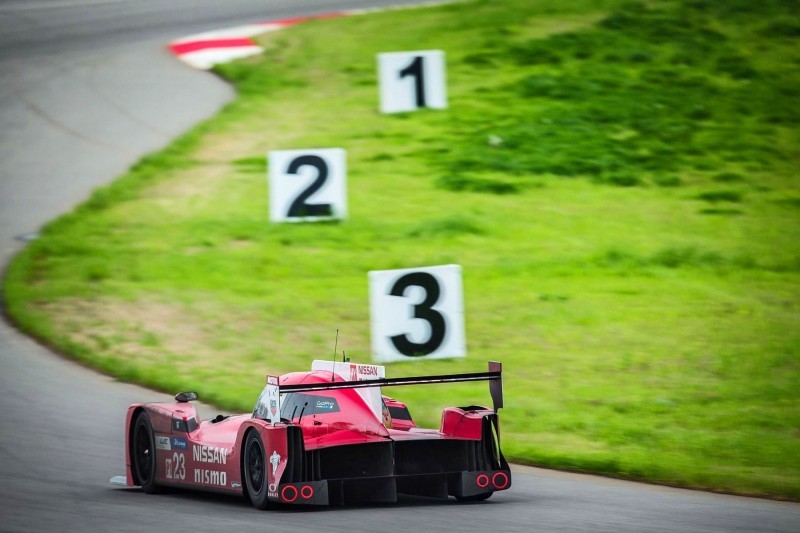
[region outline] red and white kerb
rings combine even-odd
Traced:
[[[263,49],[254,42],[253,37],[257,35],[282,29],[309,20],[342,16],[346,13],[331,13],[309,17],[299,17],[263,22],[197,34],[181,38],[171,42],[168,46],[169,50],[181,60],[193,67],[198,69],[207,70],[218,64],[242,58],[261,53]]]
[[[364,14],[369,12],[382,11],[386,9],[409,9],[450,3],[454,0],[435,0],[428,2],[421,2],[415,5],[401,6],[392,6],[380,8],[356,9],[311,16],[288,18],[251,24],[215,31],[206,32],[178,39],[168,44],[168,49],[181,60],[196,69],[207,70],[219,63],[223,63],[261,53],[263,49],[254,42],[253,37],[260,34],[275,31],[310,20],[331,18]]]

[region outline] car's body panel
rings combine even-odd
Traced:
[[[510,472],[500,450],[497,415],[493,409],[475,406],[445,408],[439,430],[417,428],[403,402],[383,396],[383,418],[377,416],[372,388],[333,388],[353,384],[332,371],[318,371],[289,373],[279,378],[280,388],[304,386],[314,389],[283,393],[279,402],[280,421],[275,423],[248,413],[199,422],[194,406],[187,402],[130,405],[126,419],[127,486],[138,485],[133,430],[138,417],[145,413],[152,428],[156,485],[187,488],[234,494],[245,494],[245,442],[250,432],[256,432],[263,444],[263,455],[269,501],[315,505],[396,501],[398,493],[443,497],[451,495],[461,498],[487,497],[493,492],[510,487]],[[392,409],[398,418],[387,415]]]

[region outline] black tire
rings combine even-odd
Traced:
[[[156,482],[156,458],[153,429],[149,418],[146,412],[141,412],[137,417],[134,424],[131,442],[131,455],[133,470],[134,482],[142,487],[143,491],[151,494],[159,492],[159,488]]]
[[[246,496],[255,508],[262,510],[273,508],[274,504],[268,500],[268,474],[266,456],[262,440],[257,431],[253,430],[248,433],[245,441],[242,455],[243,459],[243,474]]]
[[[493,492],[489,492],[487,493],[479,494],[477,495],[456,497],[457,500],[463,502],[472,502],[483,501],[489,499],[493,494]]]

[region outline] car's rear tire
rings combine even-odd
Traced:
[[[156,483],[156,459],[154,435],[149,417],[146,412],[140,412],[136,419],[133,428],[131,444],[131,448],[134,482],[142,487],[143,491],[147,493],[155,493],[159,491],[159,487]]]
[[[243,473],[246,495],[255,508],[262,510],[274,507],[273,503],[269,501],[268,494],[268,484],[269,486],[266,455],[261,437],[256,430],[249,431],[245,440],[243,452]]]
[[[474,502],[487,500],[489,498],[493,495],[493,492],[489,492],[487,493],[480,494],[469,496],[456,496],[456,500],[463,502]]]

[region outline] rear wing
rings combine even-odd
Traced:
[[[479,381],[489,381],[490,394],[495,412],[503,406],[502,371],[502,363],[490,360],[487,372],[408,377],[371,379],[366,381],[352,381],[288,385],[280,385],[278,379],[272,376],[268,376],[268,383],[261,395],[254,411],[254,416],[267,419],[274,423],[279,421],[280,406],[277,406],[277,417],[275,413],[275,400],[279,401],[279,393],[304,392],[326,390],[367,388],[409,385]],[[271,406],[265,403],[272,398]],[[264,409],[259,409],[263,405]]]

